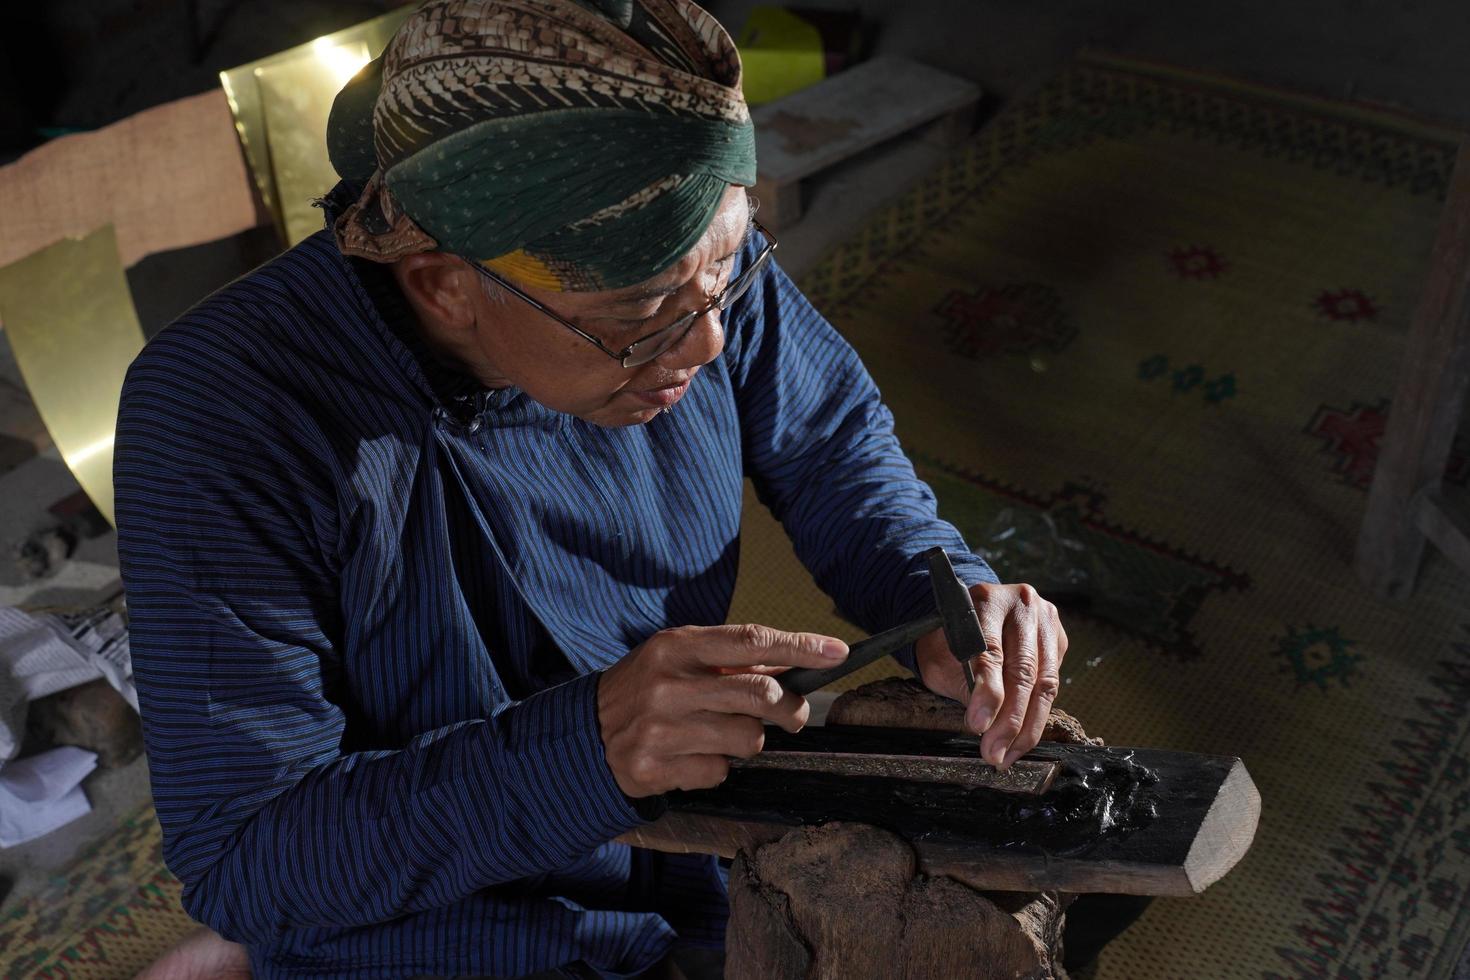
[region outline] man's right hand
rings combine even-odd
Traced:
[[[659,631],[603,672],[598,684],[598,710],[606,759],[622,792],[635,799],[678,789],[697,789],[718,785],[727,775],[731,757],[750,757],[762,750],[765,722],[795,733],[805,725],[810,711],[806,698],[784,691],[772,676],[792,667],[828,668],[844,661],[848,648],[842,640],[818,634],[790,633],[759,625],[683,627]]]

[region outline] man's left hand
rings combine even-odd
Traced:
[[[1059,689],[1059,669],[1069,644],[1055,606],[1041,597],[1032,586],[979,584],[969,588],[988,648],[971,662],[976,677],[973,696],[968,690],[961,664],[951,653],[941,628],[918,639],[915,649],[921,679],[930,690],[966,704],[966,727],[982,735],[981,756],[999,768],[1006,768],[1037,745]]]

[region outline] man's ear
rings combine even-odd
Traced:
[[[458,330],[472,329],[476,321],[476,304],[479,291],[478,274],[459,258],[442,252],[426,252],[403,256],[393,263],[393,274],[405,297],[421,319],[441,327]]]

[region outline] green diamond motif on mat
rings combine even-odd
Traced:
[[[1218,403],[1235,395],[1237,390],[1234,374],[1225,374],[1207,383],[1205,387],[1205,398],[1207,402]]]
[[[1204,368],[1199,365],[1190,365],[1174,372],[1173,377],[1173,387],[1176,392],[1187,392],[1203,382],[1204,376]]]
[[[1363,656],[1351,651],[1352,642],[1345,639],[1336,628],[1319,629],[1308,626],[1300,630],[1293,629],[1282,639],[1277,652],[1287,660],[1284,671],[1294,674],[1299,687],[1314,685],[1325,692],[1330,685],[1347,686]]]
[[[1156,354],[1139,363],[1138,376],[1141,380],[1150,381],[1162,375],[1168,368],[1168,358],[1162,354]]]

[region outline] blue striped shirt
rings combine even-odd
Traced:
[[[723,623],[735,584],[744,476],[783,524],[804,563],[847,616],[870,631],[894,625],[933,604],[919,552],[943,544],[968,582],[995,580],[945,521],[893,437],[891,416],[857,356],[773,263],[726,319],[726,345],[673,410],[637,427],[601,428],[543,407],[515,388],[484,389],[435,365],[387,271],[346,259],[322,232],[208,298],[155,338],[132,365],[123,392],[114,457],[119,546],[131,617],[133,658],[166,857],[192,916],[248,947],[257,977],[402,977],[420,974],[634,975],[680,943],[719,946],[727,910],[723,881],[712,857],[644,852],[611,841],[647,814],[621,793],[605,762],[596,711],[597,674],[661,628]]]

